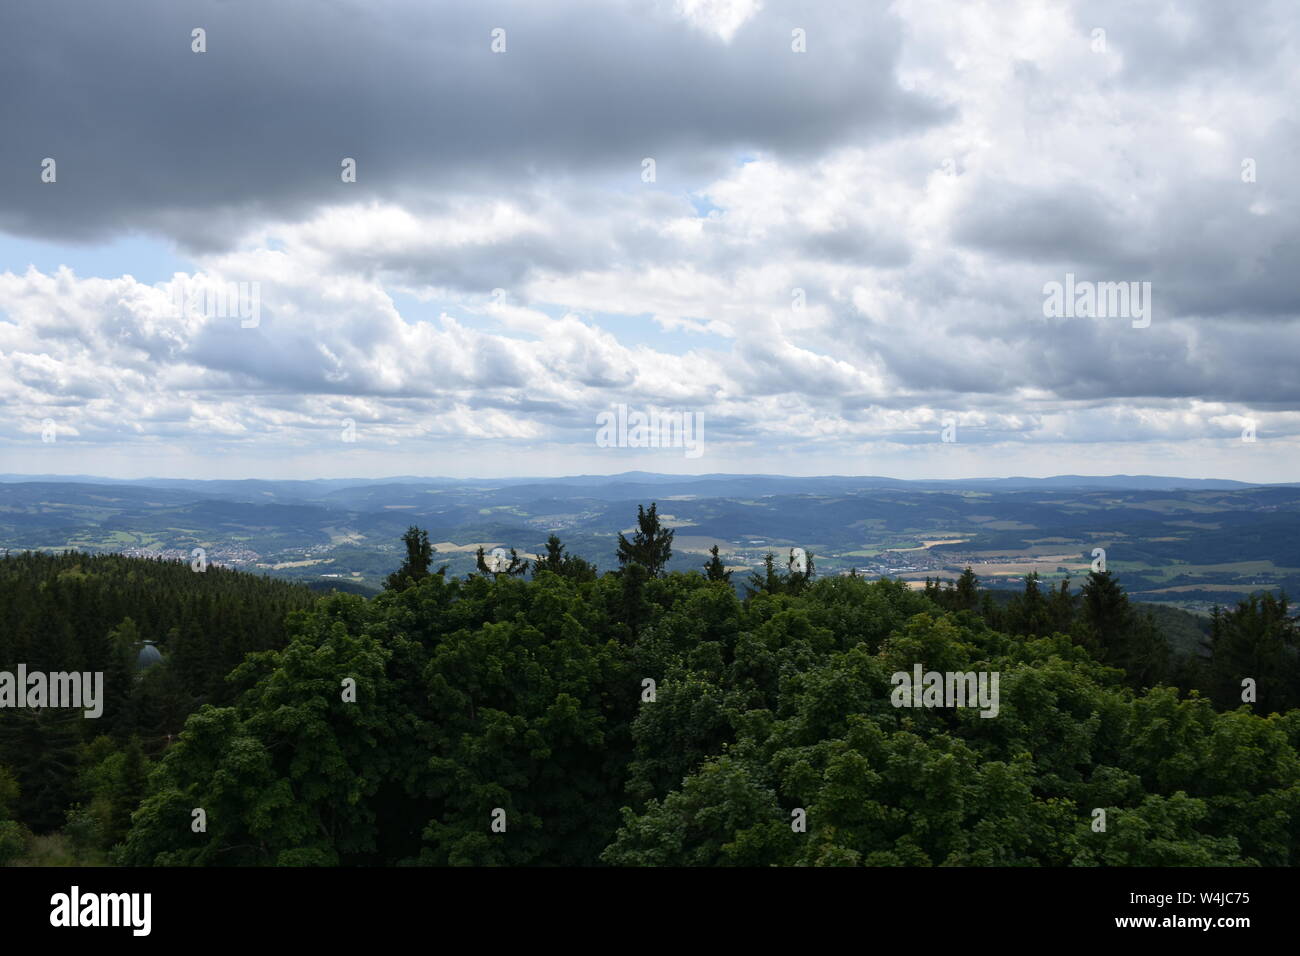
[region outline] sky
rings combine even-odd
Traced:
[[[1292,2],[779,2],[775,0],[479,1],[6,0],[0,21],[0,473],[243,478],[762,472],[935,478],[1120,473],[1300,482],[1300,110],[1300,14]],[[651,448],[636,422],[651,414],[686,427]]]

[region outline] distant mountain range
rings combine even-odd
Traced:
[[[1298,487],[1300,482],[1267,485],[1233,480],[1141,475],[1019,477],[950,479],[901,479],[879,476],[795,476],[760,474],[720,474],[683,475],[632,471],[610,475],[583,475],[556,477],[470,478],[399,476],[373,479],[353,478],[289,479],[192,479],[158,478],[124,479],[84,475],[38,475],[0,474],[0,483],[34,482],[133,486],[181,490],[202,495],[242,498],[271,495],[308,501],[319,500],[341,490],[399,485],[416,485],[471,489],[530,488],[543,495],[550,489],[617,487],[621,497],[638,488],[663,494],[665,486],[678,490],[671,492],[729,496],[739,494],[839,493],[874,488],[1025,490],[1043,489],[1144,490],[1230,490],[1257,487]]]

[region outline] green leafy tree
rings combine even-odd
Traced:
[[[1020,634],[991,626],[987,591],[964,596],[959,585],[914,592],[902,581],[824,578],[797,583],[770,555],[746,599],[697,572],[653,574],[642,561],[624,561],[619,572],[589,579],[564,573],[568,556],[553,537],[532,578],[427,575],[370,599],[337,594],[288,611],[279,644],[260,619],[282,591],[207,592],[208,585],[173,579],[188,601],[186,614],[155,612],[146,599],[131,614],[142,636],[208,625],[206,600],[231,606],[213,667],[237,653],[241,662],[227,675],[197,674],[215,701],[189,713],[177,740],[152,751],[148,728],[134,757],[130,737],[74,738],[73,778],[46,788],[49,809],[99,848],[130,821],[113,857],[132,865],[860,865],[865,866],[1294,865],[1300,861],[1300,710],[1273,704],[1287,683],[1260,684],[1265,711],[1160,685],[1158,646],[1144,646],[1148,622],[1113,580],[1093,578],[1077,601],[1064,586],[1022,602]],[[1245,666],[1286,670],[1288,609],[1260,602],[1212,628],[1225,686]],[[0,588],[0,601],[20,626],[0,635],[24,654],[50,651],[28,640],[27,614],[45,613],[44,591],[77,601],[97,593],[94,569],[116,566],[84,561],[24,564],[23,581],[39,581],[29,603]],[[977,699],[964,706],[899,707],[895,684],[918,666],[924,671],[999,675],[995,720]],[[152,727],[177,657],[170,646],[164,661],[132,684],[140,727]],[[0,757],[23,779],[18,812],[33,808],[28,787],[50,774],[13,761],[35,751],[0,734]],[[58,654],[92,654],[71,616]],[[207,811],[207,832],[191,829],[193,808]],[[1107,830],[1091,827],[1098,807],[1107,810]],[[127,616],[107,601],[112,617],[100,635]],[[140,772],[158,754],[141,797]],[[491,832],[499,810],[508,834]]]
[[[1079,634],[1081,640],[1101,661],[1114,662],[1123,656],[1123,646],[1133,624],[1134,612],[1124,591],[1111,571],[1098,572],[1093,570],[1089,575],[1082,589]]]
[[[771,788],[754,779],[749,768],[724,756],[711,763],[685,781],[683,789],[672,793],[662,802],[653,799],[644,813],[635,815],[630,809],[624,810],[624,825],[615,841],[602,853],[602,861],[616,866],[763,866],[779,864],[789,858],[798,841]]]
[[[378,845],[375,799],[385,779],[400,778],[394,764],[420,765],[420,745],[411,732],[414,718],[401,712],[402,694],[391,686],[390,667],[403,642],[391,640],[383,644],[367,631],[368,615],[362,598],[335,594],[322,602],[318,611],[297,619],[294,640],[283,650],[253,655],[241,668],[258,677],[234,708],[205,707],[190,717],[179,740],[165,753],[155,776],[155,787],[140,807],[120,858],[129,865],[336,865],[345,860],[364,862]],[[197,806],[206,812],[207,833],[191,833],[191,810]],[[389,822],[400,830],[404,821],[396,816]]]
[[[99,719],[102,729],[119,738],[126,738],[134,729],[134,710],[132,703],[137,654],[142,644],[142,636],[134,620],[127,616],[117,626],[110,630],[103,644],[104,656],[101,665],[104,676],[104,702],[103,713]]]
[[[558,535],[550,534],[545,545],[545,554],[535,555],[534,566],[534,576],[544,570],[561,576],[564,568],[564,560],[566,556],[565,548]]]

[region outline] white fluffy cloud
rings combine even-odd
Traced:
[[[902,0],[884,21],[864,23],[853,5],[833,5],[804,21],[799,6],[715,1],[670,4],[646,51],[609,32],[599,42],[624,50],[621,113],[586,89],[594,124],[569,146],[545,133],[544,163],[518,162],[540,125],[484,132],[484,120],[453,116],[438,134],[450,142],[463,122],[482,162],[476,173],[454,149],[457,174],[442,177],[438,147],[424,138],[365,140],[368,149],[406,150],[409,160],[372,163],[366,192],[239,183],[237,200],[167,193],[182,167],[200,177],[205,161],[182,151],[158,189],[77,213],[59,205],[39,222],[25,193],[0,215],[13,235],[107,235],[129,228],[176,239],[194,266],[167,286],[14,265],[0,276],[0,448],[14,471],[384,474],[547,473],[641,468],[932,475],[1130,471],[1293,481],[1300,440],[1299,189],[1286,164],[1296,145],[1296,23],[1280,5],[1226,20],[1214,3],[1138,16],[1119,3],[944,4]],[[707,424],[704,459],[595,448],[594,416],[618,403],[699,413]],[[1120,318],[1046,318],[1043,287],[1069,274],[1082,282],[1150,282],[1151,325]],[[230,285],[258,291],[259,322],[174,308],[173,289]],[[739,107],[742,86],[766,71],[798,81],[804,98],[729,125],[711,118]],[[694,94],[676,90],[680,116],[650,95],[647,58],[676,45],[693,59]],[[530,107],[570,130],[572,103],[541,98]],[[487,53],[465,61],[469,87],[504,67]],[[854,37],[878,60],[846,73]],[[527,63],[556,92],[564,65]],[[790,51],[789,29],[807,25],[808,53]],[[627,146],[619,156],[597,145],[602,131]],[[656,157],[656,180],[641,181],[642,157]],[[858,81],[861,112],[839,85]],[[40,442],[44,423],[54,422],[61,441]],[[601,26],[629,30],[632,20],[610,15]],[[374,34],[372,54],[381,58],[391,38]],[[503,4],[492,23],[526,14]],[[592,70],[617,69],[587,50]],[[956,443],[939,441],[945,422],[955,426]],[[339,438],[350,420],[358,441]]]

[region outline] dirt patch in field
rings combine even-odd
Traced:
[[[493,548],[502,544],[499,542],[493,542],[473,543],[462,545],[458,545],[452,542],[438,542],[432,545],[436,552],[444,554],[466,552],[472,553],[476,552],[478,548],[482,547],[485,551],[489,551]]]

